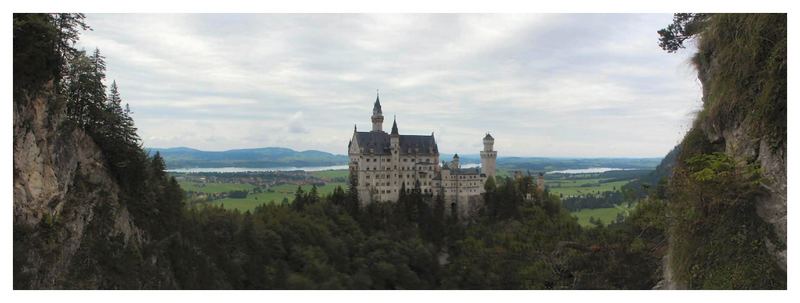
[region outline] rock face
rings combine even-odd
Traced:
[[[715,143],[724,143],[725,148],[724,153],[734,158],[757,164],[760,166],[764,181],[760,186],[768,193],[756,202],[757,213],[764,221],[772,225],[779,239],[786,243],[787,239],[787,161],[786,148],[773,149],[766,138],[761,138],[753,135],[753,123],[746,120],[730,122],[723,126],[708,120],[703,120],[700,126],[710,142]],[[779,265],[783,270],[787,269],[786,246],[773,243],[769,238],[765,240],[772,254],[778,261]],[[703,102],[707,102],[709,78],[717,62],[713,62],[708,66],[701,66],[697,76],[703,85]]]
[[[138,249],[143,241],[141,231],[134,225],[126,207],[120,204],[119,189],[105,163],[102,153],[90,136],[78,128],[71,127],[65,118],[63,108],[52,94],[44,93],[38,96],[24,100],[14,100],[13,142],[14,230],[15,288],[26,287],[37,289],[61,288],[69,284],[67,280],[76,265],[94,261],[90,260],[75,260],[76,252],[90,240],[108,238],[121,238],[125,247]],[[99,272],[88,273],[87,281],[100,281]],[[89,284],[79,286],[83,288],[97,288],[101,286]],[[52,82],[43,91],[51,91]],[[18,281],[24,281],[24,285],[17,285]],[[91,239],[85,235],[92,233]]]

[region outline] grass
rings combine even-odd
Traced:
[[[245,198],[241,199],[227,198],[209,202],[210,204],[217,205],[224,205],[225,208],[230,209],[235,209],[242,211],[252,210],[257,206],[262,204],[279,203],[286,197],[291,202],[297,189],[297,185],[286,184],[284,185],[270,187],[271,192],[265,191],[261,193],[250,194]],[[317,188],[318,192],[321,197],[331,193],[338,185],[346,189],[346,183],[333,182]],[[306,193],[311,189],[311,185],[301,186]]]
[[[349,174],[349,170],[345,169],[341,169],[343,170],[329,170],[319,171],[309,172],[309,174],[322,179],[326,179],[328,180],[336,178],[344,178],[344,179],[348,178]]]
[[[577,212],[572,212],[572,215],[578,218],[578,223],[582,226],[587,227],[594,226],[590,222],[590,218],[598,219],[602,221],[604,225],[613,221],[617,218],[617,214],[622,213],[625,217],[632,210],[635,205],[629,208],[625,205],[618,205],[612,208],[583,209]]]
[[[620,190],[621,187],[630,182],[630,180],[601,183],[600,181],[606,179],[598,178],[593,178],[591,179],[559,179],[551,180],[545,179],[545,183],[549,188],[550,192],[565,197],[589,194],[598,194],[602,192]]]
[[[240,190],[245,190],[249,191],[256,187],[250,184],[240,183],[208,183],[204,184],[196,182],[186,181],[180,181],[179,184],[184,191],[191,191],[207,193],[219,193]]]

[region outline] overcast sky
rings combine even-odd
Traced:
[[[663,156],[683,137],[700,105],[700,87],[689,61],[693,48],[669,55],[657,46],[657,30],[671,23],[671,15],[597,14],[539,15],[283,15],[260,14],[232,15],[217,14],[185,15],[88,14],[86,19],[93,30],[84,33],[78,46],[89,50],[97,46],[106,57],[108,80],[117,80],[123,99],[130,104],[137,127],[146,147],[185,147],[214,150],[276,146],[344,154],[355,123],[364,132],[371,128],[370,115],[378,88],[385,117],[384,129],[389,129],[395,114],[401,134],[435,134],[440,152],[474,154],[480,150],[482,137],[488,130],[495,138],[499,156],[621,157]]]

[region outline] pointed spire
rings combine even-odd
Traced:
[[[357,126],[358,125],[354,124],[354,132],[357,132]]]
[[[453,159],[459,159],[459,157],[457,153],[455,155],[454,153]]]
[[[399,135],[399,133],[396,121],[396,116],[394,116],[394,120],[391,132],[392,135]]]
[[[381,104],[380,103],[379,98],[379,94],[376,89],[376,100],[374,104],[373,111],[374,114],[382,114]]]

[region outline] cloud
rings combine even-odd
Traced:
[[[290,116],[287,122],[288,130],[290,133],[301,134],[308,133],[308,129],[304,126],[305,120],[303,119],[303,115],[301,111],[299,111]]]
[[[385,116],[397,115],[401,134],[428,134],[434,130],[441,152],[477,153],[483,133],[492,130],[500,155],[575,156],[661,156],[676,144],[690,124],[691,114],[700,107],[700,87],[688,62],[692,49],[669,55],[657,47],[655,31],[672,21],[669,14],[561,14],[535,15],[437,14],[408,15],[316,14],[174,14],[88,14],[87,20],[94,30],[84,33],[79,46],[91,49],[98,47],[107,56],[108,76],[118,82],[123,97],[133,108],[137,125],[146,146],[185,146],[213,150],[268,146],[279,146],[344,153],[355,122],[362,129],[369,129],[374,90],[379,88]]]

